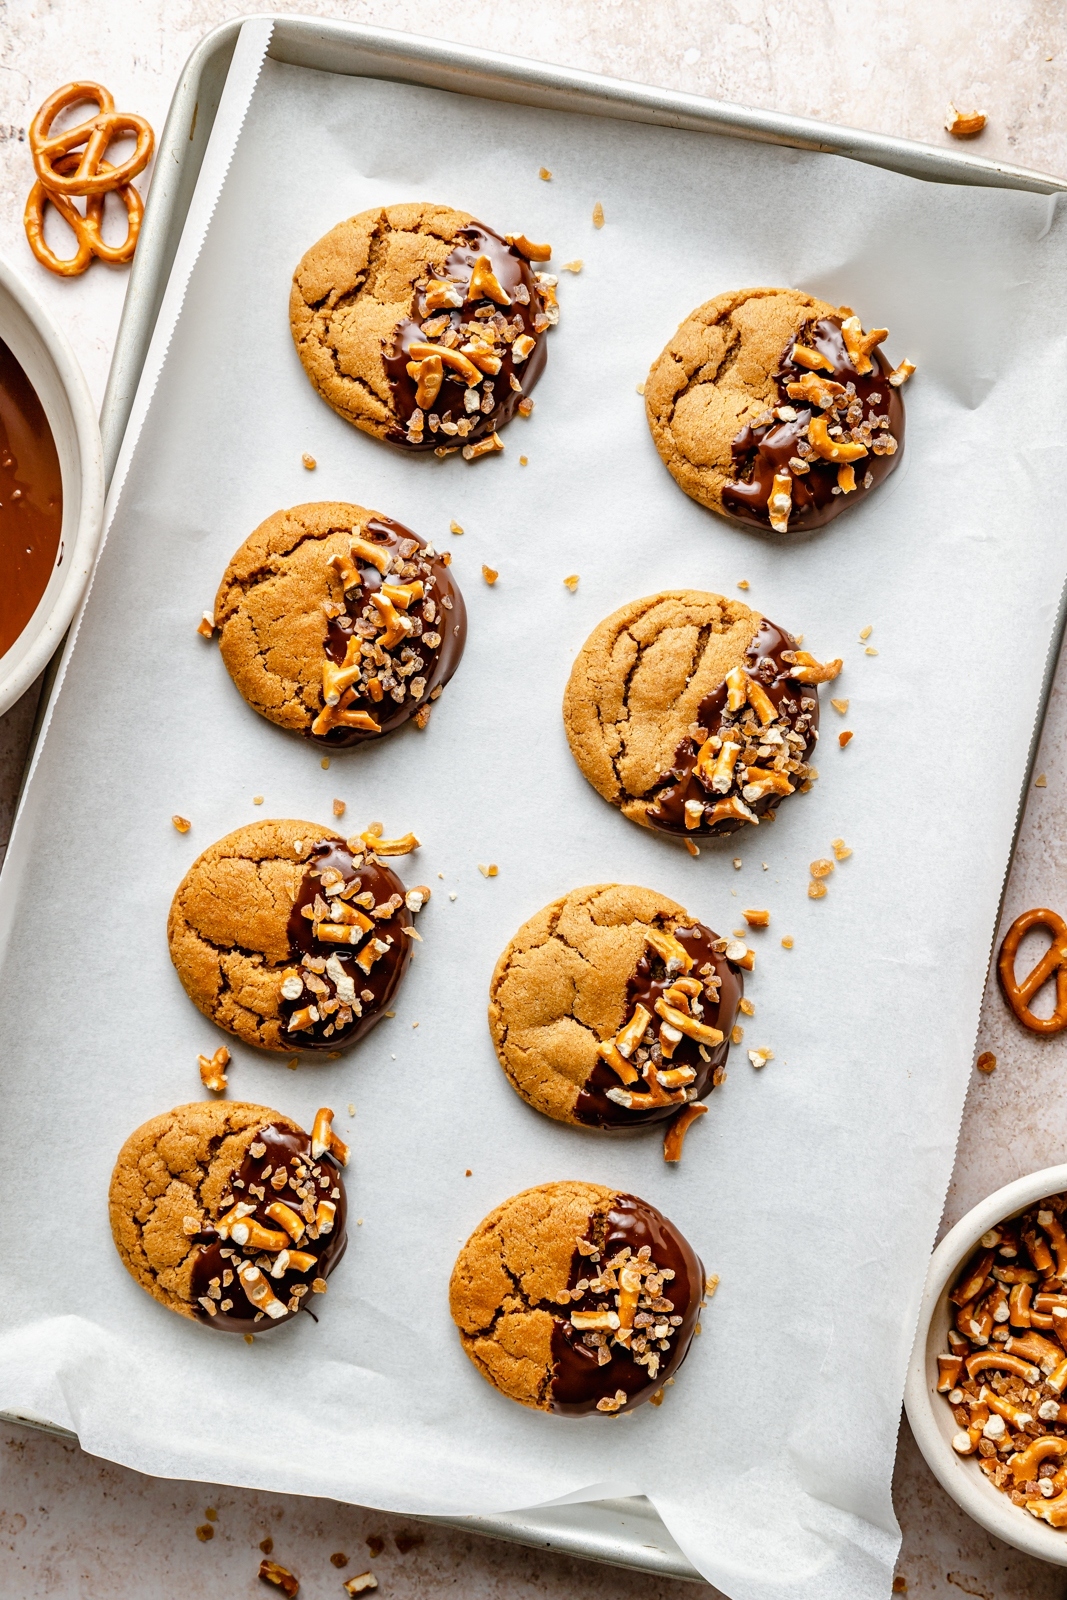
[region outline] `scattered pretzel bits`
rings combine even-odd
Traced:
[[[290,1600],[294,1600],[299,1592],[299,1581],[289,1570],[270,1559],[264,1559],[260,1565],[258,1575],[260,1579],[280,1589]]]
[[[1046,774],[1042,773],[1035,779],[1035,787],[1041,787],[1043,788],[1047,786],[1047,779]]]
[[[707,1105],[700,1103],[693,1103],[685,1107],[672,1121],[664,1137],[663,1146],[664,1161],[669,1164],[677,1164],[681,1159],[685,1137],[695,1121],[707,1111]]]
[[[216,626],[212,612],[204,611],[196,629],[197,634],[205,638],[211,639],[214,634]]]
[[[766,1065],[768,1061],[774,1059],[774,1051],[766,1048],[749,1050],[748,1055],[753,1068],[760,1069]]]
[[[315,470],[317,466],[317,461],[313,456],[306,452],[302,454],[301,460],[303,467],[309,471]]]
[[[499,571],[484,564],[482,566],[482,575],[487,585],[492,586],[497,582],[499,575]]]
[[[831,698],[830,703],[833,708],[841,715],[845,715],[849,708],[850,703],[848,699]]]
[[[552,177],[552,173],[551,170],[544,167],[540,167],[538,175],[543,181],[550,181]]]
[[[976,1063],[976,1067],[979,1072],[988,1075],[995,1071],[997,1064],[997,1059],[996,1055],[988,1051],[983,1051],[977,1058]]]
[[[187,819],[175,813],[171,820],[174,827],[178,832],[183,834],[188,832],[191,827],[191,822]]]
[[[765,909],[747,909],[742,913],[749,927],[763,928],[768,926],[770,921],[770,911]]]
[[[595,203],[592,214],[592,219],[594,227],[599,230],[604,226],[605,217],[602,205],[599,201]]]
[[[343,1584],[343,1589],[348,1595],[352,1596],[378,1588],[378,1581],[371,1571],[367,1571],[353,1577]]]
[[[492,878],[497,876],[499,871],[497,864],[493,863],[485,865],[478,863],[478,869],[484,878]]]
[[[985,113],[976,109],[969,112],[962,112],[950,103],[946,111],[944,127],[954,138],[967,138],[975,136],[983,130],[988,119]]]
[[[849,730],[844,730],[838,736],[839,747],[844,748],[850,743],[854,736],[853,732]]]
[[[574,260],[563,264],[563,270],[576,275],[581,272],[584,262],[580,257]]]
[[[572,593],[576,591],[580,580],[578,574],[573,574],[564,578],[563,583],[566,588]]]
[[[199,1054],[198,1062],[201,1080],[204,1087],[215,1093],[224,1092],[228,1082],[225,1070],[231,1059],[229,1050],[224,1046],[220,1046],[211,1057]]]

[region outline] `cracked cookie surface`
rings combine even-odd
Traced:
[[[634,1196],[594,1184],[566,1180],[529,1189],[505,1201],[480,1223],[459,1253],[449,1284],[450,1309],[466,1354],[483,1377],[506,1396],[529,1407],[568,1415],[613,1414],[654,1398],[686,1357],[704,1292],[704,1269],[689,1243],[656,1208]]]
[[[367,210],[338,224],[308,250],[295,271],[290,300],[290,324],[299,357],[312,384],[335,411],[367,434],[416,451],[470,449],[508,422],[538,379],[545,357],[543,334],[558,317],[552,279],[544,284],[519,250],[467,213],[437,204],[411,203]],[[475,267],[484,258],[495,273],[487,294],[471,283]],[[465,338],[468,355],[458,361],[453,357]],[[473,345],[470,327],[481,330]],[[421,368],[429,351],[432,367]]]
[[[252,1046],[279,1051],[334,1048],[360,1038],[380,1017],[398,988],[410,959],[410,941],[400,930],[412,924],[401,881],[384,864],[354,856],[335,832],[304,820],[267,819],[234,831],[205,850],[191,866],[175,893],[167,925],[171,958],[187,994],[207,1018]],[[331,943],[315,955],[312,935],[316,924],[301,914],[303,904],[311,910],[319,891],[315,874],[333,869],[339,880],[356,872],[373,890],[372,899],[380,908],[388,897],[399,902],[377,922],[366,916],[367,936],[383,945],[365,969],[353,967],[348,954],[364,936],[352,909],[356,935],[350,947]],[[352,1014],[338,1033],[317,1010],[318,999],[342,999]],[[307,1010],[310,1004],[317,1014],[294,1031],[294,1010]],[[293,997],[282,992],[286,983],[293,985]]]
[[[230,561],[216,596],[214,614],[223,661],[243,699],[264,718],[332,748],[379,738],[413,718],[425,726],[431,701],[437,699],[459,665],[466,638],[466,610],[446,562],[409,530],[374,511],[349,503],[315,502],[273,513],[248,536]],[[333,692],[330,676],[344,681],[346,654],[359,650],[362,641],[366,668],[361,677]],[[388,618],[400,617],[395,639],[371,599],[389,585],[397,604]],[[335,711],[325,703],[328,689],[342,702]],[[382,637],[393,641],[388,651],[381,647]]]
[[[126,1139],[115,1165],[109,1191],[109,1215],[114,1241],[123,1264],[141,1287],[166,1308],[222,1331],[264,1331],[297,1314],[314,1282],[321,1288],[345,1252],[347,1208],[340,1168],[328,1155],[315,1159],[310,1138],[295,1121],[256,1104],[214,1101],[179,1106],[146,1122]],[[271,1252],[270,1284],[264,1279],[262,1250]],[[290,1249],[290,1233],[299,1234],[300,1250]],[[313,1202],[330,1199],[320,1218]],[[278,1231],[277,1215],[286,1217],[287,1230]],[[256,1237],[243,1237],[254,1225]],[[314,1179],[313,1192],[304,1181]]]
[[[779,401],[774,375],[785,347],[807,320],[836,314],[836,308],[812,296],[790,289],[754,288],[721,294],[691,312],[653,364],[645,386],[646,416],[658,453],[684,493],[707,507],[728,516],[722,501],[723,488],[735,476],[731,444],[745,424]]]
[[[489,1025],[498,1059],[512,1086],[533,1108],[558,1121],[603,1129],[629,1129],[673,1117],[681,1105],[709,1094],[725,1061],[743,987],[738,968],[713,947],[717,936],[672,899],[640,886],[609,884],[576,889],[542,909],[520,928],[498,959],[490,986]],[[656,1002],[684,970],[700,975],[695,988],[705,990],[693,1018],[693,1033],[708,1029],[702,1051],[694,1037],[683,1037],[663,1060]],[[621,1076],[600,1051],[634,1017],[638,1003],[648,1012],[648,1037],[627,1048]],[[660,1069],[675,1075],[666,1091],[655,1075]],[[680,1000],[688,1013],[692,1001]]]

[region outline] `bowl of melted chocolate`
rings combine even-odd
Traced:
[[[100,542],[104,492],[102,452],[95,410],[83,374],[63,333],[18,274],[0,259],[0,715],[32,685],[62,641],[84,592]]]

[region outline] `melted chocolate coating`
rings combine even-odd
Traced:
[[[362,1013],[340,1028],[335,1023],[336,1012],[305,1029],[286,1034],[287,1041],[296,1049],[333,1050],[362,1038],[380,1018],[397,991],[411,957],[411,939],[400,931],[414,922],[404,903],[389,919],[373,919],[374,927],[362,938],[359,946],[331,944],[315,938],[313,921],[302,915],[302,907],[312,905],[318,893],[328,901],[331,897],[322,889],[321,874],[330,867],[344,873],[346,885],[356,876],[361,884],[357,894],[372,892],[376,906],[405,891],[403,883],[392,870],[379,861],[366,858],[356,867],[352,852],[341,840],[323,840],[316,846],[288,920],[288,935],[294,964],[304,956],[326,960],[336,955],[344,973],[352,979]],[[390,943],[389,951],[374,962],[368,975],[356,963],[356,956],[373,937]],[[317,1002],[317,996],[306,988],[296,1000],[281,999],[279,1010],[286,1024],[295,1011]],[[331,998],[336,996],[335,985],[328,972],[313,975],[329,987]],[[360,998],[363,991],[371,992],[371,1000]],[[301,965],[300,972],[306,979],[308,970]],[[335,1031],[325,1034],[332,1021]]]
[[[673,1302],[674,1312],[682,1316],[682,1324],[672,1331],[669,1351],[661,1353],[661,1364],[655,1379],[620,1346],[611,1344],[612,1360],[603,1366],[598,1364],[597,1350],[583,1343],[583,1337],[562,1314],[555,1317],[552,1336],[553,1374],[550,1391],[552,1411],[570,1416],[596,1413],[597,1402],[623,1389],[629,1398],[621,1410],[630,1410],[645,1401],[678,1372],[688,1352],[704,1295],[705,1273],[701,1261],[682,1234],[652,1205],[630,1194],[617,1194],[607,1218],[603,1243],[598,1237],[598,1220],[594,1215],[585,1236],[600,1249],[602,1266],[619,1250],[628,1245],[635,1256],[645,1244],[651,1248],[651,1258],[659,1268],[673,1269],[676,1277],[664,1285],[663,1295]],[[597,1269],[575,1249],[567,1286],[573,1289],[580,1279],[594,1277]],[[579,1303],[585,1310],[613,1298],[589,1293]]]
[[[10,649],[27,625],[43,595],[59,557],[63,499],[61,469],[55,442],[43,407],[26,374],[7,345],[0,341],[0,658]]]
[[[408,721],[421,706],[428,705],[431,692],[449,682],[459,664],[466,643],[467,619],[463,596],[451,578],[448,565],[440,555],[426,556],[427,544],[404,526],[383,516],[368,522],[360,537],[389,551],[394,559],[393,569],[385,578],[374,566],[359,563],[360,585],[345,596],[346,611],[329,622],[325,652],[334,663],[343,664],[349,642],[360,632],[363,611],[383,582],[402,583],[411,580],[396,569],[402,550],[408,554],[406,564],[429,564],[429,575],[424,579],[425,599],[414,603],[407,614],[419,630],[389,652],[398,666],[405,646],[423,661],[415,675],[425,679],[425,690],[416,702],[408,692],[400,703],[388,692],[377,702],[368,694],[356,694],[345,709],[369,712],[379,724],[379,732],[338,726],[319,736],[308,729],[306,737],[326,748],[344,747],[379,738]],[[426,600],[433,600],[436,610],[433,623],[424,620],[422,613]],[[425,647],[425,636],[439,634],[441,642],[435,649]],[[372,614],[374,629],[381,628],[377,612]]]
[[[816,685],[800,684],[790,677],[791,665],[782,660],[782,651],[796,649],[793,637],[763,618],[760,627],[745,654],[750,662],[757,663],[755,673],[768,696],[793,729],[805,738],[804,752],[798,758],[808,762],[818,738],[818,691]],[[667,784],[658,793],[655,805],[646,814],[647,823],[656,831],[698,839],[732,833],[743,826],[752,826],[739,819],[722,819],[712,827],[687,828],[684,806],[687,799],[712,803],[720,797],[708,790],[694,772],[699,748],[697,742],[688,736],[677,748]],[[706,732],[706,738],[716,734],[721,726],[728,693],[725,681],[701,701],[695,720]],[[760,817],[774,811],[785,796],[773,794],[745,804]],[[773,669],[761,666],[765,662],[772,663]]]
[[[721,1045],[704,1047],[709,1058],[704,1061],[697,1042],[684,1034],[672,1057],[661,1064],[665,1067],[691,1066],[697,1074],[689,1088],[696,1091],[692,1098],[703,1099],[712,1092],[714,1070],[725,1062],[743,988],[742,972],[713,948],[718,936],[698,922],[690,928],[674,928],[674,935],[695,961],[689,976],[699,977],[701,968],[708,962],[720,980],[719,999],[717,1004],[704,995],[702,1020],[725,1034]],[[615,1071],[600,1057],[580,1092],[575,1107],[575,1116],[586,1125],[613,1131],[638,1127],[672,1118],[680,1108],[680,1102],[644,1110],[628,1109],[607,1097],[607,1089],[624,1087]],[[625,1022],[633,1015],[635,1005],[642,1004],[652,1015],[650,1026],[658,1038],[661,1020],[654,1011],[654,1004],[681,974],[667,974],[663,960],[648,946],[627,984]],[[631,1086],[635,1092],[648,1093],[648,1084],[643,1080]]]
[[[347,1200],[340,1168],[329,1154],[312,1162],[310,1135],[276,1123],[266,1125],[251,1143],[261,1142],[267,1147],[261,1157],[247,1152],[236,1177],[231,1204],[243,1200],[255,1205],[254,1219],[267,1228],[280,1232],[279,1224],[266,1215],[266,1207],[279,1199],[299,1213],[302,1201],[290,1184],[279,1190],[262,1177],[266,1168],[276,1173],[283,1165],[293,1177],[297,1163],[305,1166],[312,1181],[313,1200],[330,1199],[337,1208],[332,1232],[315,1240],[305,1235],[292,1248],[317,1256],[315,1265],[303,1272],[288,1271],[278,1280],[263,1269],[277,1298],[287,1303],[296,1285],[306,1285],[309,1292],[301,1300],[301,1310],[311,1297],[310,1286],[315,1277],[327,1277],[341,1260],[347,1245]],[[257,1309],[247,1298],[233,1265],[235,1259],[255,1263],[260,1251],[243,1249],[226,1240],[209,1223],[196,1238],[198,1252],[191,1271],[195,1317],[218,1331],[259,1334],[293,1319],[296,1310],[274,1320],[263,1314],[257,1322]],[[229,1310],[210,1315],[199,1302],[201,1297],[212,1298],[217,1306],[227,1299],[233,1301]],[[220,1299],[208,1295],[212,1279],[219,1279]],[[220,1280],[226,1270],[233,1272],[233,1281],[223,1288]],[[250,1185],[262,1185],[265,1198],[250,1194]],[[321,1176],[329,1179],[325,1187],[317,1180]]]
[[[791,361],[794,343],[806,343],[831,360],[833,371],[822,369],[814,375],[845,386],[851,382],[862,408],[862,421],[886,418],[898,449],[892,454],[876,454],[872,449],[855,463],[856,489],[849,494],[836,493],[838,465],[809,455],[810,472],[793,477],[789,532],[820,527],[875,488],[895,468],[903,449],[905,421],[901,391],[888,383],[889,365],[879,346],[871,352],[875,370],[860,376],[849,358],[841,331],[840,317],[819,319],[804,324],[784,352],[775,375],[780,405],[791,405],[799,412],[795,421],[774,421],[758,426],[746,425],[732,443],[736,480],[723,488],[722,503],[727,512],[739,520],[769,528],[768,500],[775,474],[787,472],[789,459],[795,457],[813,414],[825,415],[832,424],[832,413],[817,411],[788,396],[787,385],[798,381],[810,370]],[[873,482],[865,487],[868,472]]]
[[[543,335],[548,329],[536,330],[533,319],[544,309],[533,268],[516,249],[481,223],[474,223],[457,234],[458,242],[445,261],[441,277],[455,281],[466,291],[476,259],[486,254],[499,283],[512,300],[508,307],[486,300],[417,317],[418,290],[410,316],[398,325],[391,350],[385,351],[384,364],[393,395],[393,407],[399,422],[388,438],[409,450],[422,451],[471,443],[506,424],[513,417],[520,400],[531,393],[544,367],[547,353]],[[484,304],[513,323],[516,315],[522,320],[522,332],[537,340],[525,363],[514,363],[511,343],[499,342],[493,350],[503,358],[499,374],[485,376],[475,392],[481,397],[490,383],[495,404],[490,412],[465,412],[466,381],[446,367],[444,381],[434,404],[426,412],[422,441],[414,443],[405,428],[416,408],[417,381],[406,372],[411,343],[438,343],[441,335],[429,336],[422,331],[422,322],[447,314],[453,327],[464,321],[476,321],[472,312]],[[472,424],[464,437],[434,429],[430,417],[449,418],[455,423],[467,418]],[[530,298],[528,305],[515,302],[514,290],[524,285]],[[517,391],[511,387],[512,374],[522,387]]]

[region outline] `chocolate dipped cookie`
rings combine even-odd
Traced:
[[[342,1172],[349,1150],[332,1130],[332,1110],[319,1110],[310,1136],[294,1121],[266,1107],[246,1103],[214,1101],[182,1105],[145,1123],[126,1139],[115,1166],[109,1190],[110,1223],[116,1248],[130,1275],[164,1307],[220,1331],[258,1334],[293,1318],[315,1296],[325,1293],[326,1281],[343,1256],[347,1242],[347,1206]]]
[[[411,834],[392,841],[370,831],[346,840],[316,824],[288,819],[262,821],[236,830],[205,850],[189,868],[173,899],[167,928],[171,958],[188,996],[209,1019],[250,1045],[275,1051],[334,1050],[362,1038],[389,1007],[411,959],[412,913],[430,898],[426,887],[409,890],[381,857],[406,853],[418,844]]]
[[[843,662],[822,663],[798,648],[792,636],[740,602],[707,592],[676,589],[628,603],[599,624],[576,656],[564,696],[563,719],[573,756],[592,786],[627,817],[655,831],[693,840],[731,832],[757,824],[789,795],[809,789],[817,773],[809,764],[818,736],[818,685],[836,678]]]
[[[558,1121],[604,1130],[629,1130],[675,1117],[680,1108],[706,1097],[721,1080],[743,990],[742,968],[752,966],[753,957],[742,941],[722,939],[670,898],[638,886],[611,884],[579,888],[544,908],[522,926],[498,959],[490,987],[489,1026],[498,1059],[512,1086],[531,1106]]]
[[[392,519],[352,503],[310,503],[272,514],[251,533],[232,558],[220,584],[213,611],[224,662],[243,698],[265,718],[331,749],[378,739],[410,720],[425,728],[434,702],[459,666],[466,638],[466,609],[449,569],[450,558]]]
[[[529,1407],[565,1415],[614,1414],[662,1397],[662,1386],[677,1373],[689,1349],[705,1290],[705,1270],[693,1249],[676,1227],[646,1200],[599,1185],[565,1180],[529,1189],[507,1200],[482,1221],[461,1250],[450,1281],[450,1308],[466,1353],[479,1372],[505,1396]]]
[[[884,327],[866,332],[850,307],[837,307],[793,289],[755,288],[720,295],[691,312],[653,365],[645,386],[646,416],[659,454],[681,488],[700,504],[743,523],[786,534],[819,527],[870,493],[896,467],[904,440],[904,410],[900,390],[915,367],[905,360],[892,370],[880,347],[889,334]]]
[[[299,357],[312,384],[335,411],[366,433],[409,450],[450,454],[461,448],[467,460],[503,448],[498,432],[517,411],[527,416],[534,406],[529,396],[546,363],[545,333],[559,320],[554,276],[534,269],[551,256],[550,246],[533,244],[522,235],[501,236],[465,212],[433,204],[417,203],[369,209],[337,225],[307,251],[294,273],[289,319]]]

